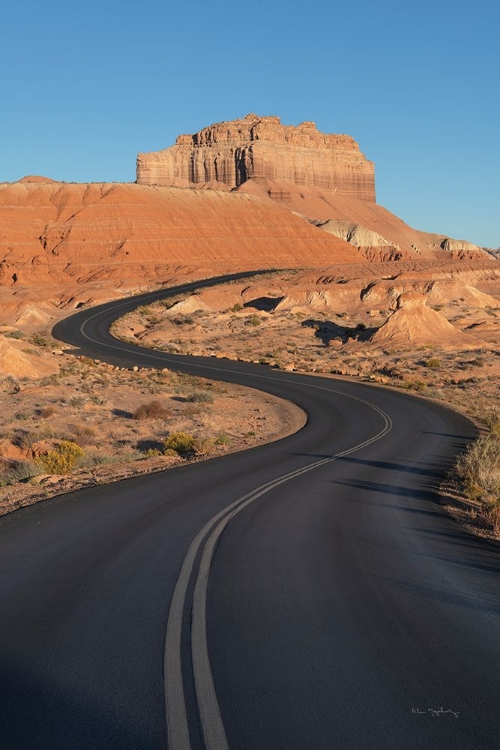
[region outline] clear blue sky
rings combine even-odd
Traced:
[[[1,60],[0,181],[14,181],[27,174],[40,174],[67,181],[135,181],[135,154],[171,146],[177,135],[247,114],[278,115],[286,125],[313,119],[322,131],[351,134],[376,166],[378,201],[415,227],[495,247],[500,245],[500,4],[499,0],[445,0],[393,1],[353,0],[349,3],[322,0],[239,3],[227,0],[180,2],[93,0],[78,4],[52,0],[6,5],[1,13]]]

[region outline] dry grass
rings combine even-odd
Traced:
[[[167,408],[158,400],[154,400],[141,404],[133,413],[133,418],[137,420],[164,420],[169,418],[172,414],[171,409]]]

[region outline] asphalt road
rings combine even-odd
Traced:
[[[372,750],[478,750],[500,747],[500,610],[498,549],[467,536],[436,504],[436,486],[453,457],[475,433],[473,427],[460,415],[406,394],[361,384],[278,372],[267,368],[220,360],[184,358],[147,351],[111,339],[106,328],[119,311],[144,302],[144,298],[81,312],[57,325],[55,335],[100,359],[131,365],[174,368],[256,387],[289,398],[306,410],[310,420],[299,433],[270,445],[158,474],[65,495],[0,518],[0,749],[5,750],[227,750]]]

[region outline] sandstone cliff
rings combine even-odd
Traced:
[[[192,135],[179,135],[175,145],[162,151],[137,155],[137,183],[234,191],[254,195],[269,203],[273,203],[300,215],[358,248],[367,260],[379,262],[417,259],[442,259],[465,260],[485,257],[484,251],[471,243],[413,229],[375,202],[374,166],[360,151],[358,145],[350,136],[320,133],[313,122],[305,122],[295,127],[282,125],[278,117],[260,117],[251,113],[242,119],[214,124]]]
[[[250,113],[244,119],[214,124],[193,135],[182,135],[177,138],[176,145],[158,152],[139,154],[137,160],[137,182],[141,184],[184,185],[198,185],[216,182],[234,189],[250,179],[284,181],[305,186],[314,186],[337,192],[342,195],[375,202],[374,164],[364,157],[354,139],[347,135],[324,134],[318,131],[314,122],[304,122],[296,127],[282,125],[278,117],[261,117]]]

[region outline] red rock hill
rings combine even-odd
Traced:
[[[363,256],[348,243],[322,232],[302,219],[277,206],[250,195],[112,183],[69,184],[50,181],[45,178],[26,178],[16,183],[0,183],[0,286],[33,286],[70,281],[81,282],[113,280],[135,284],[163,281],[167,267],[186,265],[221,270],[280,267],[307,267],[364,262]]]

